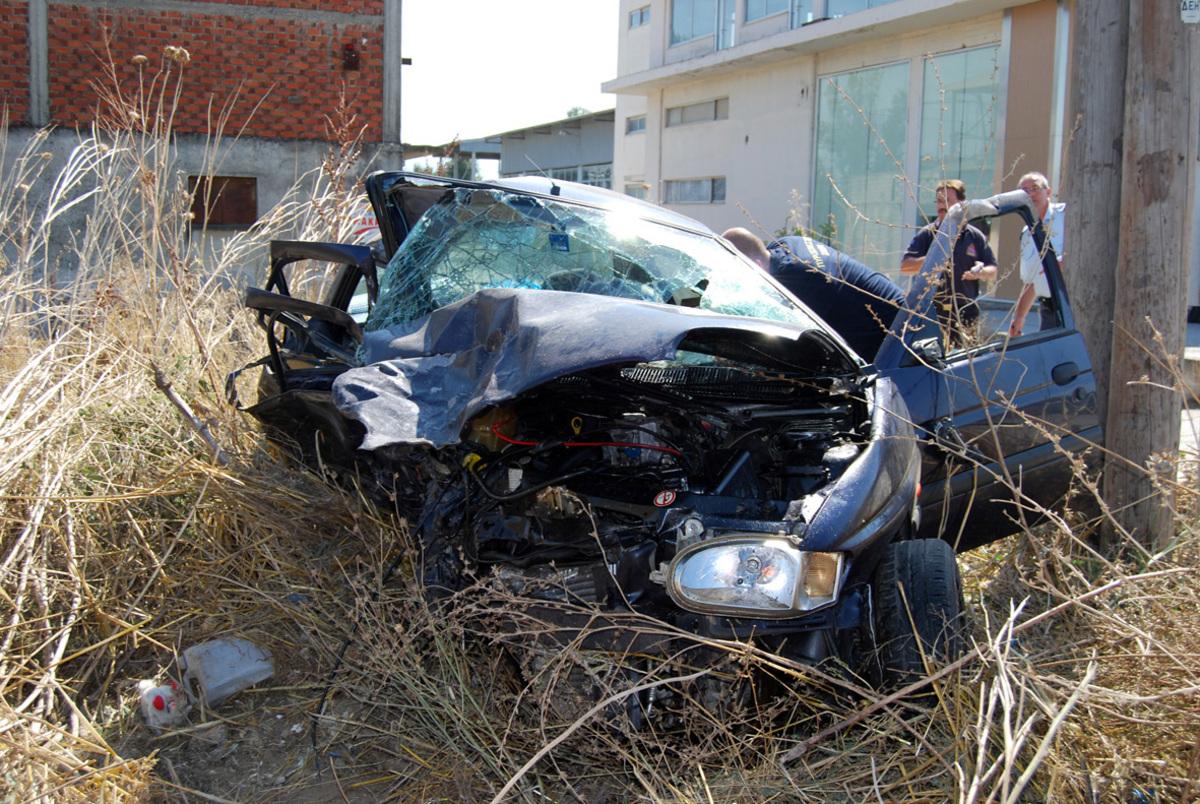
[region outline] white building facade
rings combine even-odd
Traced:
[[[942,178],[962,179],[973,197],[1015,189],[1023,172],[1042,171],[1057,190],[1069,117],[1067,86],[1071,0],[622,0],[618,76],[602,88],[617,95],[613,168],[613,188],[670,206],[719,230],[740,225],[768,239],[801,227],[815,232],[875,269],[898,278],[900,257],[917,227],[934,216],[934,188]],[[1017,232],[1000,232],[990,232],[1002,267],[1015,263]],[[1016,281],[1010,276],[1001,283],[1003,295],[1015,295]]]
[[[428,148],[424,155],[435,156],[453,152],[466,159],[470,165],[470,175],[485,179],[530,175],[538,175],[612,189],[612,170],[614,139],[614,109],[608,109],[598,112],[584,112],[559,120],[479,138]]]

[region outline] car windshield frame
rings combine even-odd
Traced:
[[[485,289],[515,288],[582,293],[693,308],[724,315],[765,319],[806,328],[822,328],[810,312],[781,289],[768,275],[714,235],[678,227],[640,215],[636,206],[612,202],[597,204],[492,185],[452,186],[422,217],[382,271],[379,300],[368,317],[364,329],[371,331],[407,324]]]

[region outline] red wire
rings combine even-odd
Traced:
[[[495,436],[509,444],[525,446],[536,446],[541,442],[520,441],[510,438],[500,433],[498,428],[508,423],[511,419],[500,423],[493,424],[490,429],[491,429]]]

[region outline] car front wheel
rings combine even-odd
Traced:
[[[888,547],[872,578],[875,633],[884,686],[893,688],[907,685],[927,675],[940,663],[953,660],[962,654],[964,639],[964,624],[961,580],[953,549],[939,538],[896,542]]]

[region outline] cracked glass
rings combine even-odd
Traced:
[[[381,278],[380,297],[364,329],[377,330],[412,321],[488,288],[519,288],[575,292],[698,308],[719,313],[813,326],[812,317],[772,283],[765,274],[711,236],[680,229],[609,210],[513,192],[456,187],[424,214],[387,266]]]

